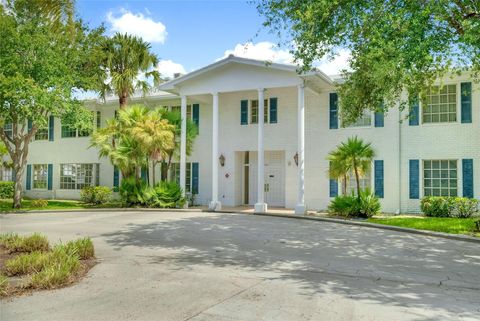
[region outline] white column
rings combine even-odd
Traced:
[[[305,186],[305,179],[304,172],[305,168],[304,159],[305,154],[304,150],[305,144],[305,113],[304,84],[300,84],[298,87],[298,108],[297,112],[298,130],[298,183],[297,204],[295,208],[295,214],[306,214],[305,196],[304,198]]]
[[[218,134],[219,120],[219,110],[218,93],[213,93],[212,124],[212,200],[209,207],[210,211],[221,210],[221,203],[218,199],[218,167],[219,165],[218,154],[219,132]]]
[[[187,96],[181,96],[181,129],[180,152],[180,187],[182,187],[183,195],[185,195],[186,169],[186,128],[187,106]]]
[[[267,204],[265,203],[264,180],[265,182],[264,175],[264,136],[263,132],[264,130],[264,88],[260,88],[258,91],[258,161],[257,166],[258,170],[257,181],[257,202],[254,209],[255,213],[263,213],[267,212]]]

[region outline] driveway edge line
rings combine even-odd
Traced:
[[[443,238],[448,239],[460,241],[476,243],[480,243],[480,238],[464,235],[450,234],[425,230],[421,230],[388,225],[355,221],[329,218],[308,216],[302,215],[279,214],[275,213],[256,213],[253,215],[287,218],[306,220],[319,221],[341,224],[349,225],[372,228],[381,229],[420,235]]]

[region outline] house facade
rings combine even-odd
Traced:
[[[335,80],[319,71],[298,75],[295,66],[271,63],[231,56],[213,64],[165,83],[147,97],[132,97],[130,104],[140,103],[152,108],[179,108],[184,119],[190,118],[198,125],[199,133],[190,156],[181,148],[180,157],[172,167],[170,177],[177,180],[187,193],[194,194],[195,203],[209,206],[213,211],[225,206],[251,205],[258,212],[264,212],[270,207],[294,208],[297,213],[304,213],[306,209],[325,210],[331,199],[342,192],[342,182],[330,179],[328,175],[329,163],[326,157],[339,143],[354,135],[372,144],[376,154],[370,170],[362,179],[361,184],[375,192],[381,201],[383,211],[389,213],[419,212],[420,198],[430,195],[480,197],[480,85],[472,81],[468,74],[445,79],[432,89],[425,104],[419,103],[412,108],[412,117],[407,117],[408,110],[390,109],[386,115],[368,111],[354,125],[343,126],[338,108],[338,97],[335,91]],[[86,185],[118,186],[121,178],[108,159],[98,157],[98,151],[90,146],[88,134],[62,127],[60,120],[51,118],[49,127],[42,131],[31,144],[24,186],[26,196],[41,198],[79,198],[79,190]],[[103,101],[85,101],[86,105],[94,112],[97,126],[104,126],[105,120],[113,117],[118,106],[117,99]],[[155,172],[159,181],[161,172],[159,167]],[[347,182],[347,189],[352,188],[353,182]],[[186,142],[183,134],[180,142]],[[153,175],[151,170],[144,175]]]

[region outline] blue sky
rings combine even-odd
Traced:
[[[275,45],[279,40],[262,26],[263,19],[258,13],[254,4],[244,1],[237,0],[209,1],[185,1],[181,0],[173,1],[107,1],[77,0],[77,13],[93,27],[105,22],[108,34],[117,31],[126,32],[140,36],[151,43],[153,51],[157,54],[161,61],[158,67],[161,73],[167,76],[171,76],[173,72],[189,72],[211,63],[231,53],[240,56],[258,59],[266,59],[287,64],[292,61],[292,57],[286,48],[279,48]],[[325,63],[319,66],[329,74],[335,73],[342,61],[337,61],[333,63]]]

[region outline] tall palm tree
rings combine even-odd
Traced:
[[[347,195],[347,183],[351,168],[343,159],[338,149],[336,149],[328,154],[327,158],[330,164],[328,173],[331,179],[342,179],[342,195]]]
[[[174,145],[172,149],[167,150],[167,158],[165,161],[165,166],[162,167],[162,180],[166,180],[167,178],[168,171],[171,166],[172,161],[174,157],[179,155],[180,151],[181,124],[181,113],[178,111],[164,111],[164,116],[168,121],[168,122],[174,126]],[[187,118],[186,125],[186,155],[190,156],[192,152],[195,139],[198,135],[198,129],[196,124],[191,120]]]
[[[101,49],[101,67],[105,72],[100,81],[101,88],[100,93],[103,99],[107,94],[112,93],[118,96],[120,109],[124,109],[127,105],[128,99],[136,90],[140,90],[145,94],[152,88],[148,80],[153,78],[153,85],[157,85],[161,82],[160,73],[155,68],[158,63],[158,59],[156,55],[151,52],[151,45],[140,38],[132,35],[116,33],[112,38],[105,39]]]
[[[372,160],[375,156],[375,152],[371,146],[371,143],[366,143],[361,139],[356,136],[348,138],[346,142],[342,142],[331,154],[335,155],[335,160],[341,165],[336,165],[342,170],[353,170],[355,176],[357,196],[360,196],[360,175],[364,175],[370,168]]]

